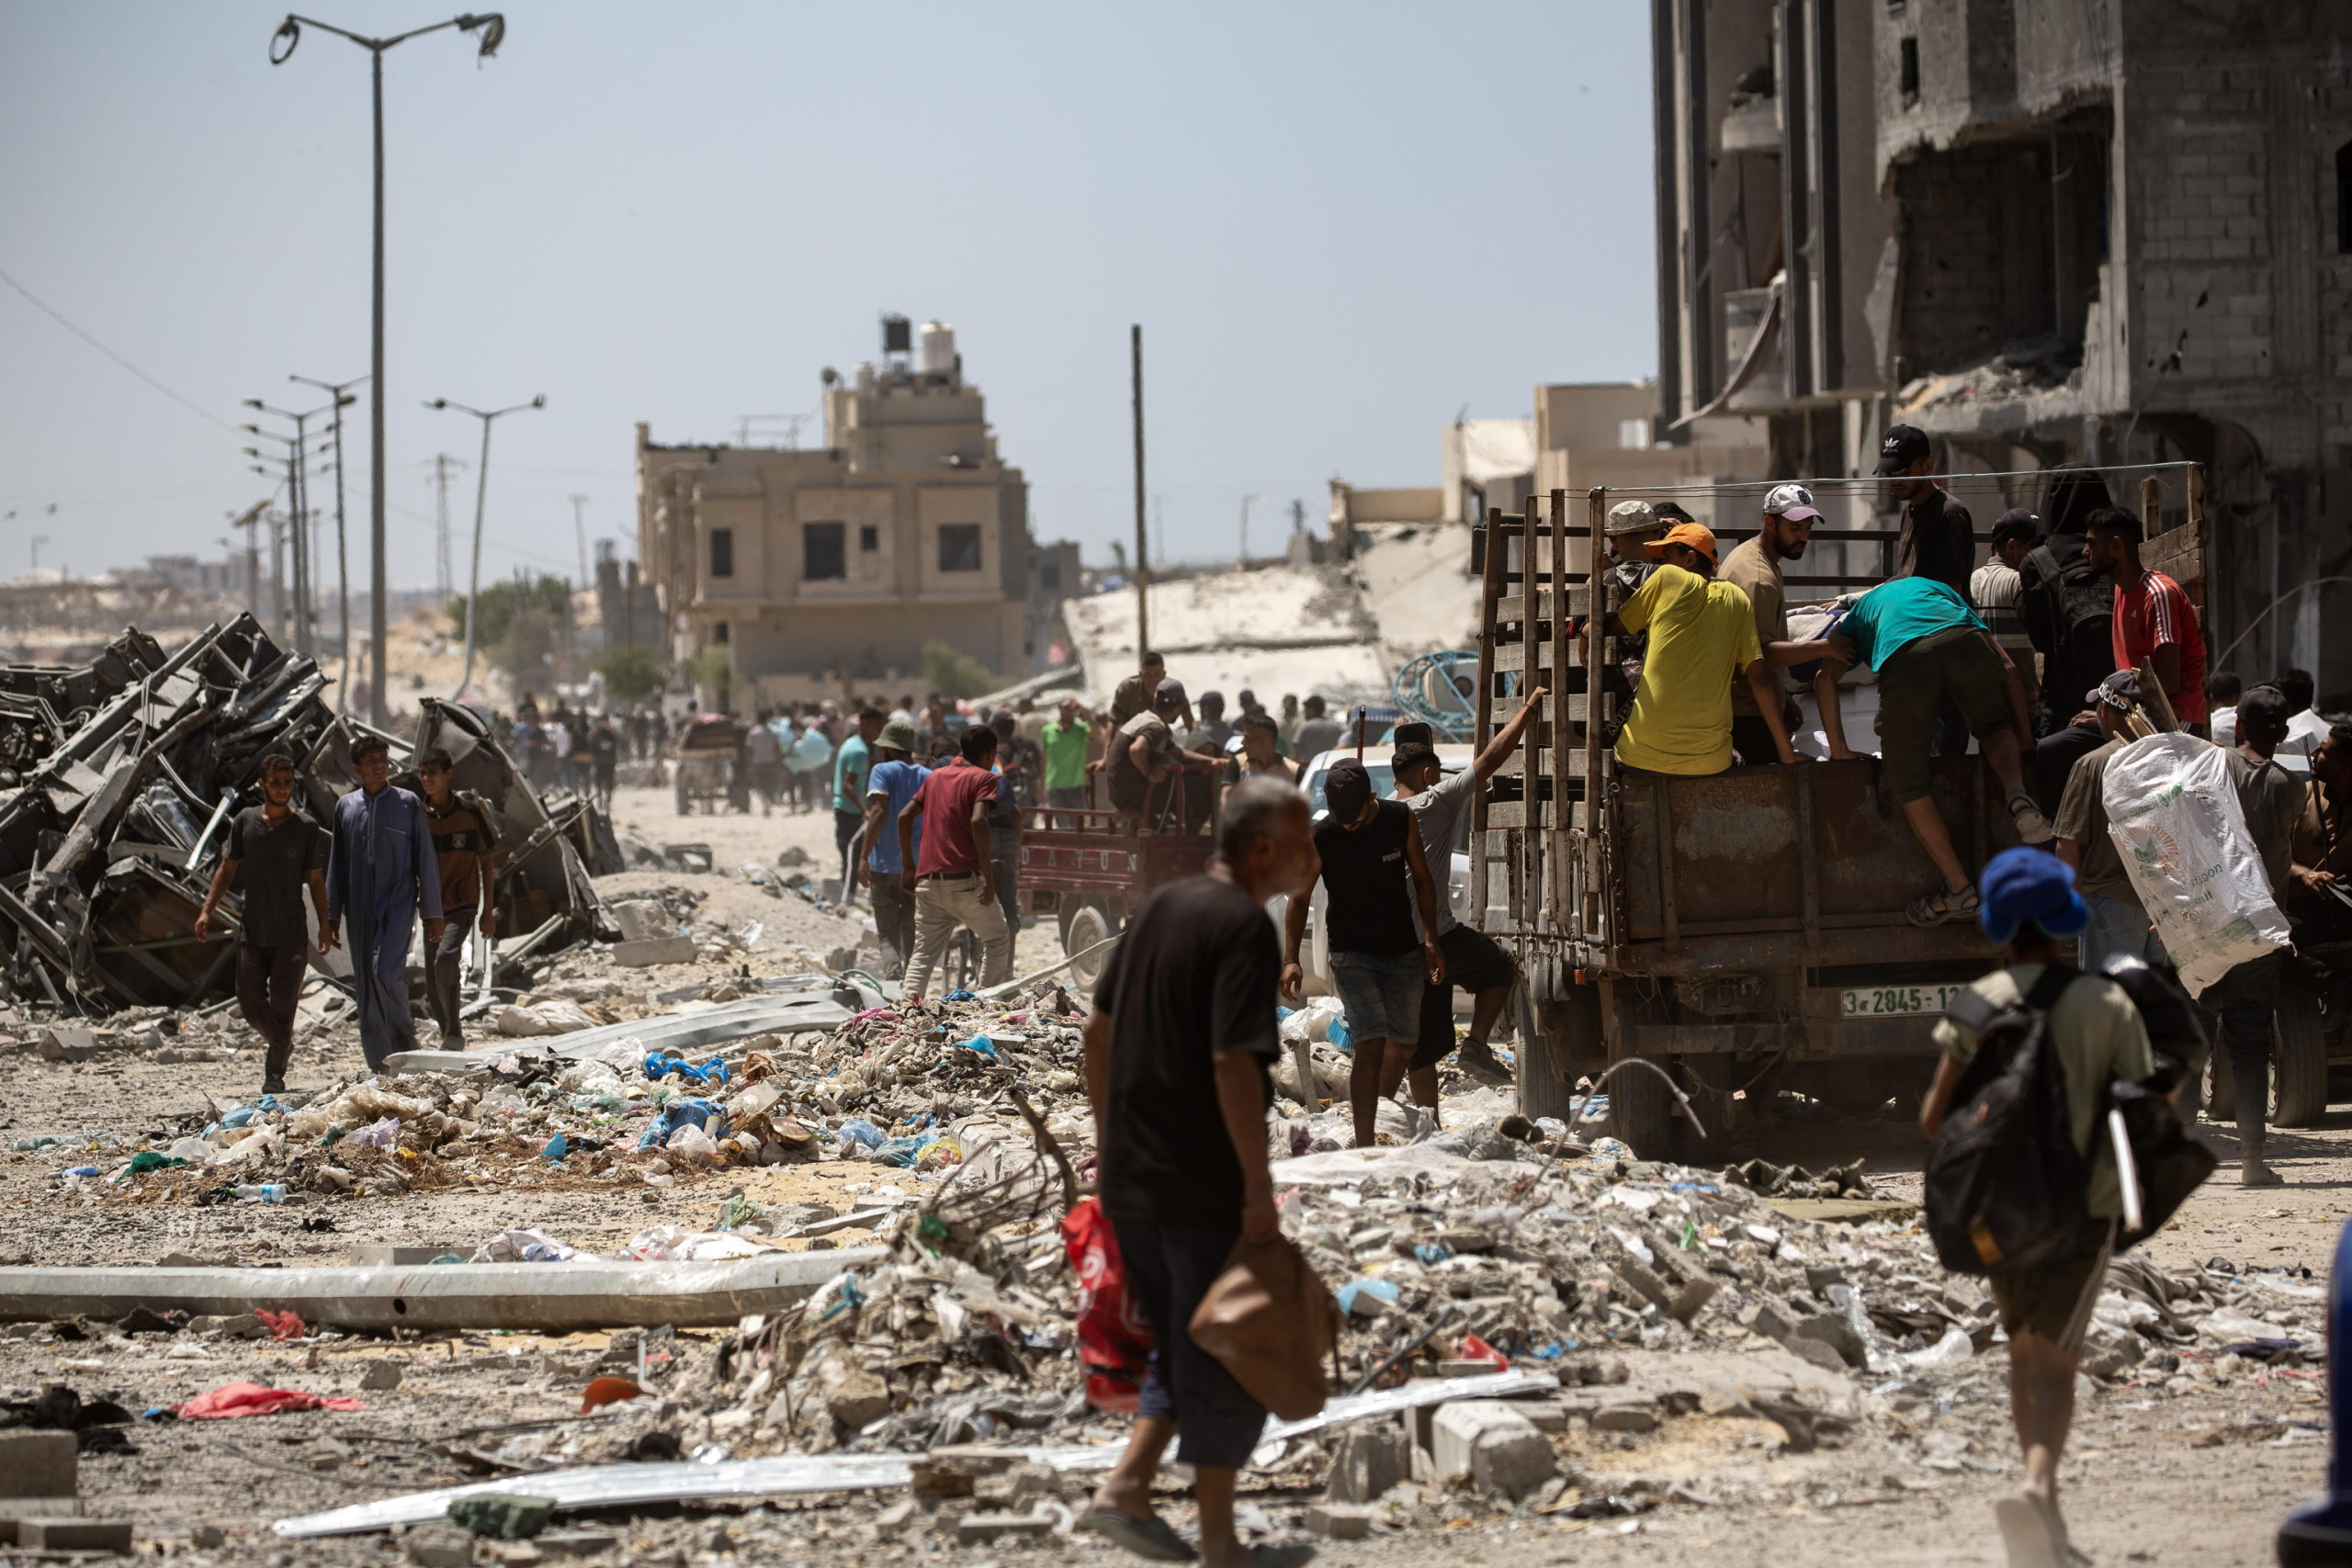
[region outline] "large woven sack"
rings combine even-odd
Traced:
[[[1298,1249],[1285,1238],[1261,1243],[1238,1242],[1223,1272],[1205,1293],[1188,1327],[1193,1340],[1216,1358],[1249,1393],[1283,1420],[1297,1420],[1321,1413],[1327,1398],[1324,1359],[1336,1353],[1339,1324],[1338,1306]]]

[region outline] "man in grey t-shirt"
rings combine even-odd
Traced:
[[[1437,1065],[1453,1048],[1453,990],[1457,984],[1474,993],[1473,1014],[1468,1037],[1461,1045],[1461,1066],[1475,1075],[1508,1082],[1511,1073],[1492,1053],[1487,1039],[1519,976],[1509,954],[1483,932],[1459,922],[1448,899],[1441,897],[1435,909],[1438,942],[1445,959],[1445,981],[1428,987],[1423,996],[1419,1037],[1407,1078],[1415,1102],[1434,1113],[1438,1103]],[[1548,689],[1537,687],[1469,767],[1446,776],[1433,749],[1417,741],[1399,742],[1391,762],[1396,795],[1413,813],[1426,859],[1435,874],[1449,865],[1456,826],[1475,795],[1516,750]]]

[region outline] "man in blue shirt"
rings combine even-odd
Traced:
[[[1856,662],[1878,671],[1880,705],[1877,719],[1884,785],[1900,807],[1916,838],[1943,877],[1943,888],[1908,905],[1905,916],[1922,927],[1975,915],[1979,899],[1933,797],[1929,761],[1939,707],[1947,698],[1960,709],[2003,788],[2018,837],[2030,845],[2048,842],[2053,830],[2024,784],[2020,739],[2032,734],[2021,683],[2014,665],[1957,591],[1932,576],[1893,579],[1864,593],[1831,631],[1815,691],[1832,758],[1850,759],[1838,702],[1836,679]]]
[[[891,957],[890,978],[903,976],[914,946],[914,896],[905,886],[896,824],[900,811],[918,791],[930,771],[910,759],[916,739],[911,723],[894,719],[879,728],[873,753],[880,758],[865,775],[862,836],[866,848],[858,866],[858,880],[870,889],[877,931]],[[915,828],[918,852],[922,824],[918,818]]]

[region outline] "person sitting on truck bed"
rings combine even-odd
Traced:
[[[1729,583],[1713,581],[1717,546],[1712,531],[1695,523],[1679,523],[1645,548],[1661,563],[1633,598],[1607,620],[1609,635],[1647,631],[1650,643],[1630,713],[1614,749],[1619,762],[1627,768],[1683,776],[1715,774],[1729,767],[1733,758],[1731,681],[1745,675],[1782,763],[1795,762],[1778,690],[1758,637],[1755,616],[1744,592]]]
[[[1975,913],[1980,901],[1932,795],[1929,760],[1939,705],[1948,698],[1959,707],[2004,789],[2007,807],[2021,839],[2029,844],[2047,843],[2053,830],[2023,782],[2021,739],[2031,733],[2021,684],[2012,663],[1957,591],[1936,578],[1920,575],[1892,579],[1863,594],[1832,631],[1815,688],[1831,756],[1849,759],[1836,688],[1837,678],[1857,661],[1879,671],[1879,720],[1883,784],[1900,806],[1914,835],[1943,877],[1944,887],[1908,905],[1905,915],[1917,925],[1929,927]]]
[[[1809,489],[1792,483],[1777,486],[1764,498],[1760,532],[1735,547],[1723,560],[1721,579],[1742,591],[1749,601],[1773,689],[1780,694],[1783,725],[1792,729],[1800,711],[1787,695],[1781,670],[1819,656],[1817,645],[1790,639],[1781,562],[1803,558],[1818,513]],[[1756,694],[1742,682],[1732,686],[1732,741],[1741,761],[1751,764],[1765,762],[1775,751],[1773,734],[1761,716]]]
[[[1401,1082],[1409,1069],[1426,987],[1445,980],[1445,962],[1434,931],[1443,897],[1432,878],[1412,813],[1405,802],[1374,798],[1369,773],[1360,759],[1347,755],[1333,762],[1324,777],[1327,814],[1315,829],[1316,876],[1289,898],[1285,918],[1283,993],[1299,997],[1304,979],[1299,956],[1317,879],[1328,887],[1325,916],[1332,977],[1355,1045],[1349,1091],[1357,1147],[1373,1146],[1382,1088]]]
[[[1130,716],[1119,728],[1105,754],[1113,810],[1119,815],[1121,827],[1130,831],[1151,832],[1170,802],[1172,791],[1161,785],[1187,761],[1215,764],[1223,759],[1182,750],[1175,743],[1173,727],[1190,709],[1183,684],[1170,678],[1159,682],[1154,695],[1154,708]]]
[[[1488,1038],[1519,976],[1513,961],[1489,936],[1456,919],[1447,897],[1435,899],[1439,946],[1446,974],[1423,992],[1416,1046],[1407,1070],[1414,1102],[1435,1115],[1439,1101],[1437,1066],[1454,1048],[1453,994],[1457,984],[1472,991],[1474,1010],[1468,1035],[1460,1047],[1460,1065],[1474,1075],[1508,1082],[1511,1073],[1491,1052]],[[1468,767],[1447,778],[1434,750],[1425,743],[1399,741],[1391,762],[1396,795],[1413,813],[1425,860],[1431,867],[1450,868],[1453,839],[1462,812],[1518,747],[1548,689],[1538,685]],[[1382,1096],[1393,1095],[1397,1085],[1383,1077]]]

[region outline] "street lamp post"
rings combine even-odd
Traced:
[[[503,40],[506,24],[501,14],[468,14],[388,38],[373,39],[290,13],[273,35],[268,57],[275,66],[291,57],[305,25],[345,39],[370,51],[373,101],[373,273],[371,315],[371,438],[370,513],[371,590],[370,721],[380,728],[389,721],[386,699],[386,468],[384,340],[384,166],[382,66],[384,51],[414,37],[452,27],[467,32],[480,31],[479,58],[492,58]]]
[[[470,684],[476,649],[476,626],[481,588],[480,578],[491,432],[494,420],[513,412],[543,408],[547,400],[542,393],[526,403],[485,412],[444,399],[430,400],[424,406],[436,411],[453,409],[481,420],[481,444],[478,469],[477,512],[471,547],[471,561],[466,615],[463,667],[460,682],[452,697],[462,698]]]
[[[289,380],[324,389],[331,395],[333,409],[333,447],[335,479],[335,521],[337,535],[338,599],[338,624],[342,652],[343,673],[337,702],[338,711],[346,711],[351,672],[352,649],[349,634],[349,612],[342,410],[356,401],[348,390],[368,378],[365,377],[336,385],[300,376],[289,376]]]
[[[309,474],[306,421],[328,411],[324,409],[299,412],[272,407],[254,398],[247,398],[243,406],[293,422],[296,433],[290,443],[288,502],[291,517],[294,612],[289,638],[295,649],[307,655],[314,653],[311,568],[308,525],[307,488]],[[250,423],[244,427],[248,432],[283,441],[288,439]]]

